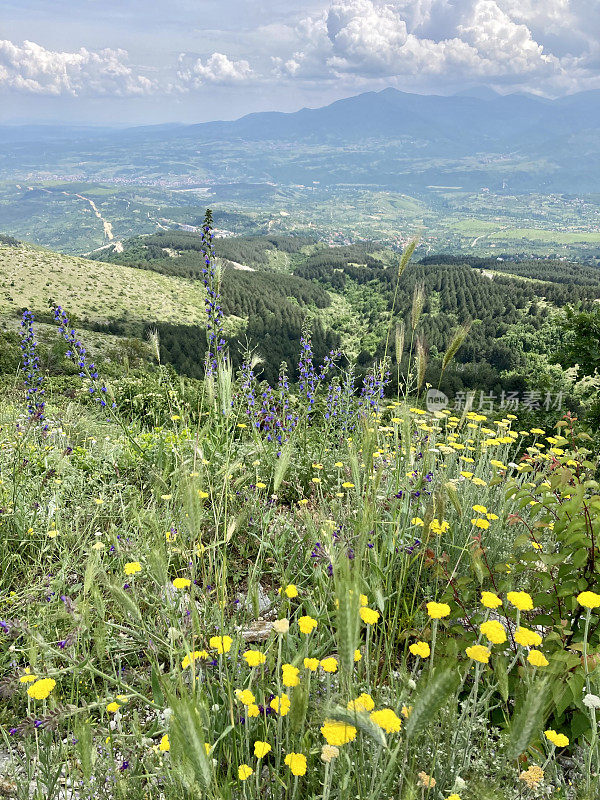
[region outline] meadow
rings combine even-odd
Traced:
[[[317,364],[308,327],[301,334],[297,382],[292,385],[283,367],[273,388],[262,382],[260,358],[249,352],[236,374],[227,353],[210,225],[204,227],[207,346],[203,381],[182,379],[161,363],[158,336],[150,337],[156,361],[145,382],[102,376],[63,309],[54,307],[55,325],[80,376],[71,396],[55,391],[40,368],[35,319],[29,310],[22,315],[22,377],[4,385],[0,432],[1,505],[0,652],[0,794],[20,798],[297,798],[387,800],[512,800],[532,798],[591,800],[600,793],[598,634],[598,536],[600,532],[597,451],[593,437],[568,413],[549,429],[523,426],[516,414],[424,410],[424,363],[418,338],[425,299],[417,290],[403,330],[389,331],[384,358],[373,365],[360,385],[335,350]],[[386,393],[390,351],[410,359],[393,397]],[[468,334],[459,328],[441,360],[445,371]],[[408,266],[410,247],[399,264],[398,275]]]

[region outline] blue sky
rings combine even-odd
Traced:
[[[553,96],[600,87],[600,0],[290,0],[40,0],[3,0],[0,21],[0,122],[38,121],[126,124],[235,118],[252,111],[273,109],[291,111],[306,105],[316,106],[363,91],[393,86],[405,91],[448,94],[474,85],[486,85],[503,92],[524,90]]]

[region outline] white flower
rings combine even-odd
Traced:
[[[583,703],[587,708],[592,709],[600,709],[600,698],[596,695],[588,693],[583,697]]]
[[[417,684],[416,683],[412,678],[410,678],[407,683],[409,688],[412,690],[415,689]]]

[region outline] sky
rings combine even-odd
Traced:
[[[0,14],[0,123],[61,123],[125,125],[234,119],[250,112],[269,110],[293,111],[306,106],[319,107],[339,98],[391,86],[407,92],[449,94],[483,84],[500,92],[525,91],[553,97],[600,87],[600,0],[291,0],[2,0]]]

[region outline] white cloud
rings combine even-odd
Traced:
[[[7,40],[0,40],[0,87],[28,93],[48,95],[109,95],[118,96],[147,94],[154,88],[154,82],[146,77],[135,73],[126,63],[128,52],[118,49],[106,49],[95,51],[82,48],[74,52],[63,52],[49,50],[34,42],[26,41],[19,45]]]
[[[231,60],[224,54],[216,52],[204,61],[199,57],[186,66],[187,57],[185,55],[180,58],[180,67],[178,71],[178,76],[186,88],[197,88],[205,84],[239,84],[249,80],[255,75],[247,60]]]
[[[600,3],[596,0],[487,0],[397,0],[393,3],[382,0],[330,0],[329,5],[319,14],[305,19],[295,27],[296,42],[290,55],[272,59],[276,76],[312,81],[353,76],[357,81],[374,80],[389,82],[410,80],[415,89],[477,81],[552,92],[595,86],[598,79],[597,61],[600,57],[600,45],[587,32],[590,19],[600,16]],[[568,24],[568,34],[560,26]]]

